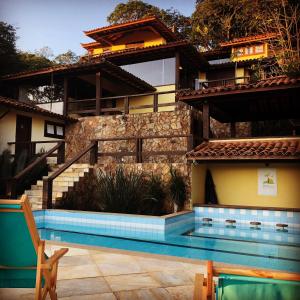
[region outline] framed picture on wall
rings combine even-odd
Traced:
[[[277,196],[277,176],[276,169],[274,168],[261,168],[259,169],[258,170],[258,195],[260,195]]]

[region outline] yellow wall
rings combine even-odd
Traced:
[[[268,57],[268,45],[267,43],[263,43],[264,47],[264,52],[259,54],[253,54],[238,56],[236,54],[237,49],[242,47],[244,46],[234,47],[232,49],[232,61],[240,61],[252,59],[259,59],[263,58]],[[255,45],[254,43],[253,45]]]
[[[235,77],[244,77],[245,75],[244,68],[242,67],[240,68],[236,68],[235,73]],[[244,79],[238,79],[237,78],[236,83],[244,83]]]
[[[155,33],[151,31],[139,30],[141,31],[135,31],[130,34],[124,36],[114,42],[116,44],[109,47],[104,47],[92,49],[92,55],[98,55],[103,53],[103,48],[108,49],[112,52],[126,49],[126,44],[137,41],[142,40],[140,41],[144,41],[144,47],[156,46],[158,45],[165,44],[166,40],[162,37]]]
[[[133,97],[129,99],[130,106],[134,106],[151,105],[153,104],[153,96],[146,96],[142,97]],[[167,94],[163,94],[158,96],[158,103],[160,104],[164,103],[175,102],[175,93],[171,93]],[[132,109],[130,110],[130,114],[142,113],[146,113],[153,112],[153,108],[145,108],[141,109]],[[175,90],[175,85],[166,85],[164,86],[160,86],[156,87],[158,93],[159,92]],[[160,107],[158,110],[159,112],[166,111],[170,111],[174,110],[174,106],[168,106],[164,107]],[[121,100],[117,101],[117,107],[123,107],[124,103],[124,100]]]
[[[213,164],[211,163],[206,166],[211,170],[219,201],[219,204],[228,205],[242,205],[266,207],[277,207],[300,208],[300,189],[299,185],[300,181],[300,164],[293,164],[289,163],[285,164],[270,164],[268,167],[276,169],[277,175],[277,196],[266,196],[258,195],[258,168],[264,168],[266,164]],[[204,183],[203,185],[202,171],[198,170],[191,174],[196,178],[192,178],[193,187],[197,190],[192,191],[193,198],[193,202],[203,203]],[[194,166],[193,168],[206,168],[202,165],[198,166]],[[202,186],[202,190],[197,186],[197,182]]]
[[[32,126],[31,141],[46,141],[57,140],[57,139],[46,137],[44,137],[44,128],[45,118],[41,117],[37,115],[33,115],[26,113],[19,113],[12,111],[0,119],[0,153],[6,149],[10,149],[14,154],[14,145],[8,147],[7,142],[15,142],[16,126],[16,116],[17,114],[21,115],[25,115],[32,118]],[[53,147],[56,143],[48,143],[46,144],[37,144],[36,151],[39,152],[43,147],[45,151]],[[0,117],[4,110],[5,109],[0,109]]]
[[[205,184],[206,165],[192,165],[192,183],[191,192],[192,202],[195,203],[204,203],[205,195],[204,196],[205,190],[204,188]]]
[[[208,80],[206,78],[206,73],[204,72],[199,72],[199,80],[204,81]]]

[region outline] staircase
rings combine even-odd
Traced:
[[[52,193],[53,205],[57,201],[62,197],[64,193],[66,193],[72,189],[76,183],[94,168],[88,164],[74,164],[67,169],[56,178],[54,179],[53,184],[53,188]],[[26,190],[25,193],[28,197],[31,204],[31,207],[33,210],[38,209],[42,209],[42,201],[43,185],[43,181],[39,180],[35,185],[32,185],[30,190]],[[61,167],[61,165],[55,165],[51,167],[51,171],[47,174],[49,176]],[[44,179],[48,177],[47,176],[42,178]]]

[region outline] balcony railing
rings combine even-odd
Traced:
[[[236,85],[241,84],[245,84],[249,83],[250,79],[250,77],[246,76],[244,77],[237,77],[221,79],[211,80],[205,81],[201,81],[197,79],[196,78],[195,85],[195,90],[204,89],[216,87],[222,87]]]
[[[99,111],[96,111],[96,107],[97,107],[95,98],[87,99],[68,99],[68,114],[93,115],[103,115],[124,114],[128,114],[132,111],[135,111],[136,113],[143,112],[158,112],[160,108],[164,108],[169,107],[170,109],[180,104],[175,100],[176,90],[169,91],[157,92],[139,94],[125,95],[121,96],[105,97],[100,98],[100,107]],[[148,104],[134,104],[133,101],[139,99],[143,102]]]

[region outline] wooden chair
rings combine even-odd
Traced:
[[[56,251],[49,259],[45,253],[45,241],[41,240],[37,231],[33,215],[28,201],[27,196],[23,195],[20,200],[0,200],[0,230],[1,234],[0,259],[0,288],[35,288],[35,300],[45,299],[48,293],[52,300],[57,299],[56,288],[58,261],[68,250],[66,247]]]
[[[204,274],[195,274],[194,300],[228,300],[249,300],[247,299],[254,300],[277,300],[282,299],[286,300],[295,299],[300,295],[300,273],[291,273],[272,271],[266,271],[255,269],[251,270],[247,269],[229,268],[214,268],[212,261],[207,261],[207,278],[204,278]],[[218,277],[218,283],[214,284],[213,277]]]

